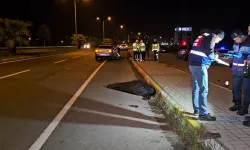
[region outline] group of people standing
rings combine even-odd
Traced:
[[[149,52],[150,47],[148,43],[146,44],[142,41],[144,40],[140,40],[140,43],[139,40],[137,40],[133,43],[133,47],[134,59],[136,61],[145,61],[146,54],[149,60],[149,57],[150,59]],[[160,49],[160,45],[157,41],[156,39],[155,39],[152,45],[152,50],[154,54],[154,60],[157,61],[158,59],[158,53]]]
[[[192,98],[193,102],[194,114],[198,115],[200,120],[215,121],[216,117],[213,116],[208,113],[207,108],[208,84],[208,73],[207,71],[213,61],[218,61],[219,56],[214,50],[215,44],[220,42],[224,37],[225,33],[221,30],[217,30],[212,33],[204,33],[201,35],[194,41],[192,49],[189,54],[189,68],[192,75]],[[248,114],[248,110],[250,102],[250,73],[249,69],[250,63],[250,24],[248,27],[248,33],[245,33],[238,29],[234,31],[231,35],[231,37],[235,44],[234,43],[233,50],[229,53],[234,55],[232,55],[232,62],[230,66],[232,71],[233,79],[233,101],[234,105],[228,109],[231,111],[237,111],[237,115],[244,116],[242,115]],[[244,126],[250,127],[250,116],[246,116],[243,122]]]

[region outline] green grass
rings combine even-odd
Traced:
[[[156,97],[156,102],[158,106],[162,108],[167,118],[167,119],[171,125],[175,130],[182,140],[182,144],[188,149],[195,150],[211,150],[212,148],[212,146],[208,144],[209,145],[206,145],[204,139],[203,141],[201,137],[204,133],[202,132],[205,131],[202,125],[200,128],[194,128],[190,123],[188,120],[188,117],[183,115],[183,113],[179,111],[179,109],[172,105],[170,101],[162,97],[158,94]]]

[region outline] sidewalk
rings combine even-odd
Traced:
[[[250,128],[244,127],[242,124],[244,117],[239,116],[234,112],[229,111],[228,109],[232,104],[232,95],[231,91],[227,90],[222,87],[210,83],[209,87],[208,106],[209,112],[217,117],[217,121],[213,122],[203,122],[196,120],[200,123],[204,124],[208,131],[215,133],[220,133],[221,136],[222,137],[216,140],[223,148],[222,149],[250,150]],[[153,61],[147,61],[143,62],[134,62],[152,79],[165,91],[171,102],[177,104],[183,108],[186,112],[193,113],[191,94],[191,79],[190,74],[177,69],[162,63],[160,63]]]

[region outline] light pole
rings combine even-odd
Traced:
[[[105,37],[105,20],[104,18],[102,22],[103,26],[103,41]],[[109,20],[107,21],[111,21],[111,17],[106,18]],[[95,19],[99,21],[100,19],[100,17],[98,17]]]
[[[128,36],[128,43],[130,40],[130,33],[132,34],[132,32],[130,32],[129,31]]]
[[[119,28],[117,26],[117,39],[120,40],[119,32]],[[120,29],[124,29],[124,25],[120,25]]]
[[[76,0],[74,0],[74,12],[75,26],[75,33],[78,40],[78,36],[77,25],[77,18],[76,14],[77,16],[76,11]]]

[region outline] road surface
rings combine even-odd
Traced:
[[[141,97],[112,90],[105,87],[108,84],[116,82],[124,82],[140,78],[126,59],[117,61],[97,62],[94,59],[94,55],[93,51],[81,51],[62,55],[58,55],[4,64],[0,64],[0,134],[0,150],[84,150],[167,150],[174,149],[178,138],[174,133],[170,131],[167,123],[162,114],[154,113],[156,108],[151,106],[145,101]],[[128,105],[138,105],[137,109]]]

